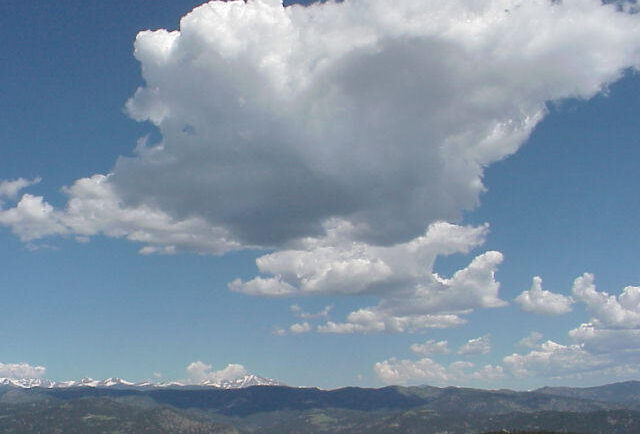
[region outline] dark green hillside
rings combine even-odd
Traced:
[[[406,409],[424,405],[425,401],[420,397],[402,393],[393,387],[377,389],[346,388],[329,391],[307,388],[271,387],[256,386],[244,389],[228,390],[194,390],[190,391],[172,390],[157,390],[149,392],[149,396],[160,403],[171,405],[178,408],[193,408],[213,410],[221,414],[232,416],[246,416],[254,413],[284,410],[303,410],[323,408],[336,408],[361,411],[372,411],[388,409]]]
[[[71,389],[32,389],[31,393],[41,394],[49,398],[66,400],[86,397],[125,398],[145,397],[158,403],[182,409],[195,409],[212,411],[223,415],[244,417],[255,413],[280,411],[334,408],[358,411],[407,410],[420,407],[445,414],[453,409],[474,415],[499,414],[514,412],[532,412],[549,410],[582,412],[625,408],[624,403],[611,403],[532,392],[492,391],[463,388],[418,388],[388,387],[377,389],[345,388],[329,391],[312,388],[297,388],[274,386],[256,386],[243,389],[214,389],[210,388],[188,389],[170,389],[136,390],[79,388]]]
[[[547,431],[567,433],[594,434],[635,434],[640,433],[640,413],[632,411],[619,410],[617,411],[603,411],[584,413],[558,412],[543,412],[532,414],[510,414],[493,420],[492,422],[501,424],[502,428],[514,431],[518,429],[528,431]]]
[[[442,413],[448,413],[453,410],[462,411],[466,414],[480,416],[502,414],[514,412],[534,412],[550,410],[563,411],[584,412],[622,408],[622,404],[598,402],[585,399],[542,394],[535,392],[517,392],[506,390],[500,390],[496,391],[455,387],[439,388],[427,387],[429,388],[408,388],[406,392],[424,398],[424,404],[428,409]]]
[[[261,386],[230,390],[210,388],[141,389],[86,388],[54,389],[33,389],[3,388],[0,392],[0,433],[162,433],[351,434],[369,433],[374,434],[476,434],[486,432],[547,432],[593,434],[640,434],[640,413],[632,399],[633,392],[627,383],[626,400],[607,402],[585,398],[591,391],[582,388],[568,396],[552,394],[550,390],[532,392],[498,391],[448,387],[389,387],[378,389],[346,388],[328,391],[314,388],[296,388],[273,386]],[[566,395],[568,389],[560,389]]]
[[[231,427],[198,420],[169,408],[158,407],[151,409],[143,409],[104,398],[79,398],[52,405],[33,405],[6,407],[0,408],[0,432],[21,434],[34,433],[92,434],[97,433],[117,433],[124,434],[151,433],[208,434],[220,433],[231,434],[239,432]]]
[[[586,399],[608,402],[635,404],[637,408],[640,408],[640,381],[628,381],[625,382],[610,384],[602,386],[583,388],[557,387],[546,387],[536,390],[536,392],[549,395]]]
[[[512,431],[506,430],[503,430],[499,431],[495,431],[484,433],[481,434],[564,434],[562,433],[549,431],[518,431],[520,430]],[[563,433],[565,434],[577,434],[575,433]]]

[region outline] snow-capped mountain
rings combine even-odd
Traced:
[[[176,388],[208,387],[226,389],[236,389],[254,386],[278,386],[283,384],[275,380],[251,374],[248,374],[234,379],[217,381],[205,380],[199,383],[166,382],[160,383],[156,383],[148,381],[135,383],[131,382],[115,377],[108,378],[104,380],[96,380],[89,378],[84,378],[80,380],[63,381],[59,382],[36,378],[15,379],[5,378],[0,378],[0,386],[5,386],[30,389],[31,388],[68,388],[81,387],[104,388],[131,389]]]
[[[225,380],[217,382],[206,380],[200,383],[201,386],[207,386],[228,389],[235,389],[256,386],[277,386],[283,384],[275,380],[251,374],[250,374],[230,380]]]
[[[49,381],[49,380],[33,378],[18,379],[0,378],[0,386],[7,386],[23,388],[33,388],[38,387],[45,388],[49,388],[53,387],[54,382]]]

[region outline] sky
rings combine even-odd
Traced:
[[[0,135],[0,377],[65,379],[122,377],[132,381],[202,381],[254,373],[296,386],[339,387],[425,384],[524,389],[550,385],[594,385],[640,378],[640,269],[637,263],[640,162],[640,19],[635,2],[585,0],[481,1],[367,0],[286,5],[277,0],[220,1],[134,0],[105,2],[1,2]]]

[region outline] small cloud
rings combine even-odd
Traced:
[[[409,347],[414,353],[424,355],[426,356],[438,354],[449,354],[451,351],[448,346],[448,342],[446,340],[440,341],[428,340],[422,344],[413,344]]]
[[[190,382],[194,384],[202,383],[204,381],[210,381],[216,383],[232,380],[242,377],[248,374],[247,370],[241,364],[230,364],[226,367],[217,371],[213,370],[212,365],[208,365],[201,361],[197,361],[189,364],[186,369]]]
[[[295,304],[290,306],[290,309],[296,317],[303,319],[310,319],[327,318],[330,312],[334,306],[330,305],[325,306],[322,310],[314,313],[305,312],[299,305]]]
[[[69,228],[60,220],[60,213],[56,210],[40,196],[36,196],[29,194],[24,194],[16,205],[12,208],[4,210],[0,210],[0,224],[11,228],[12,232],[16,235],[24,242],[28,242],[51,235],[64,235],[69,232]]]
[[[308,333],[311,329],[310,323],[306,322],[302,322],[304,323],[297,323],[290,326],[289,329],[291,333],[296,334]]]
[[[572,310],[573,298],[548,291],[542,289],[542,279],[535,275],[530,290],[522,292],[514,301],[519,305],[522,310],[536,314],[551,315],[560,315],[568,313]]]
[[[276,336],[283,336],[287,335],[287,331],[285,329],[278,327],[277,327],[273,329],[272,334]]]
[[[173,255],[177,253],[175,246],[169,245],[167,246],[145,246],[140,249],[138,253],[142,255],[150,255],[154,254],[167,255]]]
[[[317,327],[317,331],[321,333],[346,334],[360,333],[365,334],[383,332],[397,333],[412,332],[416,332],[431,328],[447,328],[461,325],[467,322],[456,314],[418,315],[411,315],[395,316],[383,311],[376,307],[370,307],[357,310],[352,312],[347,315],[346,322],[338,323],[331,321]]]
[[[257,277],[247,282],[245,282],[238,278],[231,282],[228,286],[229,290],[246,294],[251,295],[274,297],[287,296],[295,293],[295,289],[291,285],[277,277],[267,278]]]
[[[31,252],[34,252],[42,250],[58,250],[60,249],[56,246],[44,243],[37,243],[29,242],[24,245],[25,249]]]
[[[16,199],[20,191],[32,185],[38,184],[41,180],[40,176],[30,180],[23,178],[19,178],[14,180],[10,180],[0,181],[0,199],[7,198],[12,200]]]
[[[475,365],[467,361],[456,361],[446,366],[440,364],[429,358],[425,358],[418,360],[400,360],[393,358],[374,364],[374,372],[380,380],[387,384],[408,384],[427,383],[452,385],[465,383],[473,381],[490,382],[504,377],[505,373],[503,367],[499,365],[487,365],[474,371]]]
[[[491,338],[489,334],[488,334],[481,337],[469,340],[468,342],[460,347],[457,354],[463,355],[467,355],[480,354],[485,355],[490,353],[491,349]]]
[[[503,362],[510,372],[515,375],[520,377],[529,376],[535,376],[554,377],[604,368],[611,362],[607,357],[595,355],[588,352],[580,345],[564,345],[548,340],[540,345],[527,354],[519,354],[515,353],[509,356],[504,357]]]

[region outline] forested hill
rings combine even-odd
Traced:
[[[296,388],[276,386],[261,386],[229,390],[213,388],[146,390],[119,388],[22,389],[14,387],[0,387],[0,433],[96,433],[105,432],[136,433],[140,432],[167,433],[452,433],[469,434],[505,430],[622,434],[640,433],[640,413],[638,409],[640,383],[631,382],[586,389],[546,388],[531,392],[497,391],[464,388],[410,387],[388,387],[379,389],[347,388],[327,391],[313,388]]]

